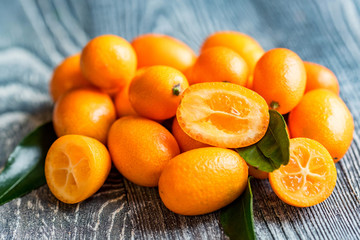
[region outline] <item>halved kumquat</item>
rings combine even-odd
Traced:
[[[48,186],[57,199],[65,203],[73,204],[83,201],[98,191],[105,181],[111,169],[111,161],[109,153],[105,146],[96,139],[79,135],[65,135],[56,140],[50,148],[46,157],[45,164],[45,175]]]
[[[214,146],[228,148],[236,148],[245,147],[255,143],[261,139],[265,134],[269,123],[269,115],[267,103],[260,95],[251,90],[236,84],[220,82],[209,82],[191,85],[184,93],[180,104],[177,111],[177,119],[182,130],[195,140]]]
[[[322,202],[330,196],[336,184],[337,174],[335,166],[331,156],[324,146],[317,142],[317,141],[306,138],[295,138],[290,140],[290,161],[286,166],[282,166],[277,170],[269,174],[269,180],[272,188],[278,197],[287,204],[298,207],[309,207]]]

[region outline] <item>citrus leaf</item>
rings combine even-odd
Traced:
[[[250,181],[251,177],[249,177],[247,186],[245,190],[242,195],[229,205],[221,210],[220,217],[220,222],[223,228],[226,235],[230,237],[231,240],[251,240],[256,239],[254,228],[253,211],[253,198]]]
[[[5,167],[0,174],[0,205],[1,205],[13,199],[21,196],[45,184],[44,165],[47,152],[51,145],[56,139],[56,135],[53,129],[52,122],[49,122],[36,129],[23,139],[17,147],[14,150],[9,157]]]
[[[270,120],[268,128],[266,133],[262,139],[258,142],[248,147],[236,149],[242,158],[250,165],[262,171],[271,172],[277,169],[282,165],[288,164],[289,160],[289,137],[287,133],[285,120],[281,114],[274,110],[269,110]]]

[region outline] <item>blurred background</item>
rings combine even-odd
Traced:
[[[360,187],[359,142],[360,66],[360,2],[356,0],[305,0],[299,1],[277,0],[250,0],[230,1],[204,0],[200,1],[182,0],[169,1],[161,0],[128,0],[124,1],[110,0],[2,0],[0,10],[0,167],[4,164],[8,156],[18,142],[30,131],[42,123],[51,119],[52,102],[48,92],[48,84],[54,67],[66,57],[80,51],[90,38],[103,34],[116,34],[130,41],[139,34],[152,32],[167,34],[179,39],[198,52],[203,40],[210,34],[219,30],[235,30],[248,34],[257,40],[266,51],[276,47],[284,47],[295,51],[303,60],[315,62],[323,65],[334,71],[340,82],[340,94],[354,116],[356,130],[352,147],[344,158],[338,165],[338,182],[344,189],[335,188],[335,192],[324,204],[308,209],[296,209],[281,203],[272,192],[267,182],[255,181],[255,185],[259,190],[259,194],[255,193],[255,213],[256,231],[270,238],[320,238],[349,239],[356,236],[359,230],[359,197]],[[196,227],[185,224],[180,230],[175,226],[176,231],[193,231]],[[84,233],[92,231],[84,227]]]

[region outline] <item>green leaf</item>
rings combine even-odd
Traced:
[[[224,230],[225,234],[229,236],[231,240],[251,240],[256,239],[254,228],[253,211],[253,198],[250,181],[251,177],[249,177],[247,187],[241,196],[232,203],[226,207],[221,210],[220,217],[220,222]]]
[[[286,130],[286,124],[284,119],[281,114],[274,110],[269,110],[270,118],[269,126],[265,135],[261,140],[253,145],[244,148],[240,148],[236,149],[242,158],[250,165],[262,171],[271,172],[277,169],[282,165],[288,164],[289,160],[289,138],[288,134]]]
[[[52,121],[39,127],[24,138],[11,154],[4,169],[0,174],[0,205],[1,205],[13,199],[24,195],[46,183],[44,172],[44,165],[47,152],[51,145],[56,139],[56,135],[53,129]]]

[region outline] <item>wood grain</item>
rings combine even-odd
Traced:
[[[341,95],[355,118],[355,132],[352,146],[344,158],[337,164],[338,180],[334,193],[325,202],[310,208],[297,208],[286,205],[277,198],[266,180],[253,180],[255,227],[259,239],[358,239],[360,235],[360,134],[359,130],[360,118],[360,68],[359,64],[360,54],[360,3],[356,0],[311,1],[261,0],[229,1],[204,0],[200,1],[130,0],[123,1],[107,0],[72,1],[68,0],[3,0],[0,14],[0,166],[3,166],[8,156],[18,142],[30,131],[51,117],[52,103],[48,94],[48,83],[53,68],[66,56],[79,52],[89,39],[97,35],[110,33],[122,36],[129,40],[142,33],[157,32],[171,35],[180,39],[197,51],[205,37],[214,31],[227,29],[240,31],[249,34],[259,41],[264,48],[286,47],[295,51],[305,60],[320,63],[332,69],[340,80]],[[224,234],[219,224],[218,213],[195,217],[186,217],[174,214],[165,208],[159,198],[156,188],[143,188],[130,183],[113,170],[105,185],[91,198],[79,204],[67,205],[55,200],[46,185],[19,199],[14,200],[0,207],[0,239],[197,239],[225,239]]]

